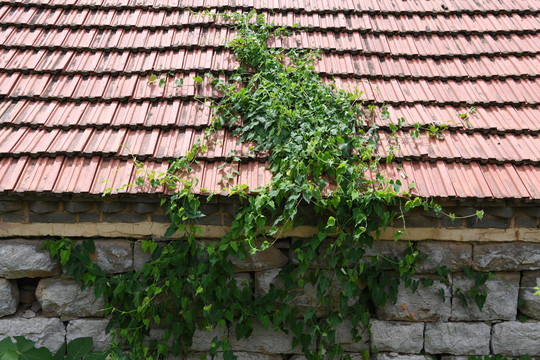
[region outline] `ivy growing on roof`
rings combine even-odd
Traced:
[[[413,276],[421,256],[412,246],[403,258],[390,258],[368,251],[393,219],[402,219],[405,212],[417,207],[441,211],[437,204],[409,195],[409,189],[401,189],[401,182],[385,175],[384,168],[392,161],[397,142],[391,141],[387,157],[381,160],[375,115],[388,120],[387,131],[392,137],[402,125],[389,123],[387,111],[362,103],[359,92],[349,92],[324,82],[313,68],[319,54],[310,50],[288,50],[267,47],[273,37],[286,36],[288,31],[265,23],[262,16],[231,14],[225,16],[237,31],[237,36],[228,46],[241,65],[227,81],[208,76],[207,80],[224,95],[212,104],[214,119],[203,141],[195,145],[187,156],[174,161],[165,177],[141,170],[144,175],[138,182],[150,181],[153,186],[165,185],[174,192],[165,202],[172,223],[164,237],[180,232],[183,237],[162,247],[151,241],[143,242],[144,250],[152,252],[152,260],[139,271],[107,278],[85,253],[92,251],[93,245],[87,241],[75,246],[68,241],[47,245],[74,276],[86,286],[94,286],[96,296],[104,295],[108,301],[107,314],[111,316],[109,327],[117,336],[119,357],[149,359],[189,353],[195,331],[207,329],[216,335],[209,354],[216,356],[221,350],[225,359],[234,358],[229,339],[222,329],[229,325],[231,337],[248,338],[257,322],[265,328],[292,334],[292,347],[298,346],[308,359],[347,357],[338,341],[336,330],[340,324],[350,321],[352,338],[357,341],[370,332],[369,319],[374,308],[396,299],[399,284],[414,288],[429,285],[432,279],[415,280]],[[204,240],[196,220],[206,216],[201,209],[202,198],[195,195],[193,189],[198,184],[192,169],[213,140],[213,135],[224,128],[231,129],[241,142],[254,142],[253,153],[267,153],[272,179],[269,185],[255,189],[230,183],[226,174],[221,183],[230,195],[238,197],[240,206],[229,230],[219,241]],[[310,238],[293,242],[290,250],[294,260],[284,267],[266,294],[252,296],[251,290],[235,278],[232,258],[242,259],[273,246],[284,232],[303,224],[297,209],[302,205],[312,206],[318,219],[317,233]],[[308,289],[312,288],[320,302],[302,307],[294,298]],[[225,174],[234,170],[233,163],[241,160],[232,156],[223,166]],[[395,233],[395,241],[403,235],[404,229]],[[128,355],[119,349],[130,349]],[[440,130],[431,128],[434,135]]]

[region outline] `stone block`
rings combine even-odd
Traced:
[[[255,280],[254,284],[255,288],[254,290],[255,294],[261,296],[265,295],[269,292],[271,283],[275,286],[281,286],[282,284],[278,284],[277,279],[276,279],[282,269],[276,268],[278,269],[273,269],[262,271],[256,272],[254,278]]]
[[[374,242],[372,247],[366,250],[366,261],[372,256],[382,255],[386,257],[402,257],[406,254],[408,247],[407,242],[403,241],[381,240],[379,240]]]
[[[246,288],[253,289],[253,284],[251,276],[251,274],[246,272],[244,273],[236,273],[234,274],[234,278],[236,281],[237,287],[241,290],[245,289]]]
[[[425,287],[420,284],[414,294],[411,288],[407,288],[401,283],[397,293],[397,300],[395,304],[389,299],[384,307],[377,307],[377,315],[379,319],[384,320],[421,321],[445,321],[449,319],[451,315],[451,300],[450,302],[451,289],[449,285],[443,283],[438,280],[434,280],[434,285]],[[444,302],[439,292],[443,289],[445,296]]]
[[[36,223],[76,223],[76,214],[71,213],[67,212],[53,212],[51,213],[40,214],[30,213],[29,216],[29,221]]]
[[[150,213],[156,211],[159,207],[159,203],[157,202],[141,202],[137,201],[137,202],[130,203],[130,208],[134,211],[140,214],[145,214]]]
[[[107,274],[112,274],[128,272],[133,270],[133,251],[131,242],[124,240],[106,240],[96,239],[95,244],[96,250],[95,254],[91,255],[92,260]]]
[[[22,200],[18,201],[17,201],[4,200],[0,201],[0,212],[5,213],[7,213],[23,209],[24,207],[24,203]]]
[[[0,277],[11,279],[26,277],[30,278],[52,276],[59,274],[60,269],[58,263],[52,259],[47,250],[40,250],[40,241],[14,240],[4,240],[0,242],[0,257],[2,260],[0,263]]]
[[[29,207],[30,211],[36,214],[44,214],[59,211],[59,202],[51,201],[41,201],[37,200],[39,201],[33,201],[29,202]]]
[[[357,329],[358,333],[361,337],[359,341],[354,341],[352,334],[351,335],[352,326],[351,321],[346,320],[340,324],[336,328],[336,342],[342,344],[343,350],[347,352],[355,352],[370,349],[370,338],[369,331],[360,325]]]
[[[108,319],[77,319],[69,321],[67,326],[66,341],[69,342],[77,338],[84,337],[92,337],[94,346],[92,350],[96,351],[105,350],[109,348],[112,339],[111,335],[106,333],[105,329],[109,321]]]
[[[441,227],[446,228],[459,228],[464,226],[464,219],[456,219],[453,221],[448,217],[443,217],[441,220]]]
[[[171,222],[169,215],[163,214],[152,214],[150,215],[151,219],[151,222],[156,223],[163,223],[170,224]]]
[[[492,346],[492,352],[496,354],[500,354],[504,356],[510,356],[529,355],[532,357],[540,356],[540,322],[530,320],[524,323],[518,322],[505,322],[493,325],[491,342]]]
[[[516,227],[522,227],[532,229],[536,229],[538,222],[538,221],[535,217],[524,215],[516,215],[514,225]]]
[[[253,322],[253,331],[249,337],[238,340],[234,331],[234,326],[231,327],[229,337],[230,347],[234,352],[239,351],[272,354],[302,354],[301,345],[293,348],[292,343],[293,336],[291,332],[287,334],[273,330],[271,327],[267,330],[257,322]]]
[[[481,220],[475,217],[473,217],[466,219],[466,224],[468,228],[491,228],[506,229],[510,227],[511,218],[503,218],[496,216],[486,214]]]
[[[0,279],[0,317],[13,314],[17,311],[19,300],[19,293],[18,288],[16,282],[1,278]]]
[[[101,221],[100,218],[100,213],[94,212],[90,212],[88,213],[79,213],[78,215],[80,223],[81,222],[91,222],[96,223]]]
[[[433,360],[433,356],[423,355],[412,355],[393,353],[378,353],[375,358],[375,360]],[[363,357],[358,357],[360,358],[354,360],[361,360],[362,358]]]
[[[88,288],[83,291],[78,283],[72,280],[61,278],[49,278],[45,279],[41,279],[36,290],[36,296],[41,305],[44,316],[57,316],[65,320],[81,317],[98,316],[103,316],[104,301],[103,296],[96,300],[93,289]]]
[[[490,346],[490,326],[483,323],[462,323],[457,322],[453,323],[430,323],[426,324],[425,333],[425,352],[429,354],[439,354],[444,353],[456,355],[486,355],[490,353],[489,344]]]
[[[464,266],[471,266],[472,262],[472,245],[467,243],[435,241],[421,241],[417,243],[417,250],[422,254],[428,255],[427,256],[426,260],[421,263],[418,270],[420,272],[435,272],[438,265],[439,266],[445,266],[452,271],[462,271]]]
[[[82,213],[87,212],[93,209],[94,207],[94,202],[90,201],[68,201],[63,203],[64,209],[65,210],[71,213]]]
[[[20,223],[25,223],[27,220],[27,215],[25,210],[18,210],[13,212],[5,213],[3,215],[3,221],[5,222]]]
[[[521,299],[522,305],[518,308],[523,314],[530,318],[540,320],[540,295],[535,295],[536,290],[535,287],[540,287],[540,271],[524,271],[522,276],[519,297]]]
[[[46,347],[54,353],[64,344],[66,333],[64,325],[58,318],[48,318],[37,317],[30,319],[15,318],[7,319],[0,319],[0,339],[10,336],[23,336],[35,342],[37,347]]]
[[[484,320],[515,320],[517,313],[517,303],[519,290],[520,272],[501,272],[495,274],[494,278],[486,282],[485,287],[487,291],[487,298],[482,311],[476,305],[467,292],[474,284],[474,280],[470,279],[463,273],[457,273],[453,274],[453,294],[459,287],[467,299],[468,303],[468,307],[464,306],[462,302],[455,296],[453,298],[451,320],[461,321]]]
[[[490,207],[484,208],[485,214],[492,215],[496,217],[504,218],[509,219],[513,217],[514,213],[514,209],[511,207],[506,207],[500,206],[498,207]]]
[[[116,213],[122,211],[126,208],[126,204],[125,202],[117,201],[109,201],[105,202],[99,201],[98,204],[98,210],[104,213],[110,214],[111,213]]]
[[[486,271],[508,271],[531,270],[540,270],[540,243],[533,243],[516,242],[512,243],[483,243],[474,245],[473,254],[473,265],[477,270]]]
[[[133,213],[121,212],[117,212],[119,213],[104,213],[103,216],[103,220],[107,222],[120,223],[138,223],[146,221],[147,219],[146,215],[137,214]]]
[[[137,241],[133,246],[133,266],[135,271],[137,271],[141,270],[146,263],[150,261],[151,261],[152,256],[150,252],[148,251],[144,252],[142,249],[142,245],[141,241]]]
[[[213,215],[208,215],[204,217],[197,219],[197,224],[202,225],[218,225],[218,226],[222,225],[222,218],[221,214],[218,213]]]
[[[302,316],[304,311],[308,309],[317,309],[317,316],[323,316],[326,312],[326,307],[322,307],[317,291],[318,282],[314,286],[308,281],[303,288],[290,290],[289,291],[294,297],[291,303],[300,309],[298,316]],[[281,269],[272,269],[255,273],[255,294],[261,296],[268,294],[271,285],[273,285],[280,290],[284,287],[282,280],[278,276]],[[336,278],[330,282],[327,299],[328,299],[334,304],[339,304],[339,296],[342,290],[341,285]],[[350,299],[349,305],[352,305],[358,299]]]
[[[254,254],[248,254],[244,260],[235,257],[231,258],[235,272],[250,271],[259,271],[283,267],[288,261],[288,257],[280,250],[272,246],[263,251],[259,251]]]
[[[371,320],[371,330],[372,334],[371,341],[371,346],[373,350],[381,351],[385,351],[416,354],[420,352],[424,346],[424,323],[396,322],[391,321]]]
[[[193,341],[191,349],[193,351],[206,351],[210,349],[212,344],[212,340],[216,337],[221,340],[228,334],[228,329],[225,327],[217,327],[210,329],[197,329],[194,333],[193,337]]]

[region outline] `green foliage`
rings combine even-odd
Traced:
[[[378,128],[374,119],[380,111],[361,102],[359,92],[347,92],[323,81],[313,68],[319,54],[314,51],[273,49],[266,46],[273,38],[287,35],[285,30],[266,24],[262,18],[249,15],[231,14],[224,17],[237,29],[237,36],[228,46],[240,64],[239,70],[226,81],[209,75],[194,78],[197,85],[207,81],[224,95],[220,100],[212,103],[214,120],[203,141],[195,144],[188,155],[173,162],[165,175],[149,172],[138,162],[139,178],[136,185],[165,186],[175,192],[164,203],[172,222],[164,237],[180,234],[181,238],[160,246],[147,240],[142,246],[152,254],[152,259],[140,271],[114,276],[108,280],[88,256],[95,250],[88,240],[79,245],[64,239],[57,243],[48,241],[45,246],[83,286],[95,286],[96,295],[104,295],[108,301],[106,312],[111,318],[108,328],[116,333],[119,345],[130,349],[129,355],[117,350],[117,358],[149,359],[188,353],[196,330],[211,330],[230,325],[232,335],[239,339],[249,337],[256,321],[266,328],[293,334],[292,346],[299,346],[310,360],[345,356],[336,339],[336,327],[346,320],[352,322],[352,338],[359,341],[362,331],[369,331],[369,319],[374,308],[396,300],[400,282],[415,290],[421,284],[430,286],[430,280],[413,280],[421,256],[411,243],[406,255],[400,258],[386,257],[371,250],[373,244],[394,219],[403,219],[403,212],[418,208],[441,210],[438,205],[410,195],[408,190],[402,190],[400,180],[389,179],[381,169],[381,161],[390,163],[397,145],[395,134],[402,126],[403,120],[387,126],[391,145],[385,160],[380,158]],[[192,167],[207,149],[214,132],[229,128],[243,142],[254,142],[253,154],[269,154],[269,168],[273,177],[270,185],[251,190],[244,184],[233,185],[229,182],[235,173],[231,164],[242,160],[231,156],[221,167],[225,175],[220,182],[224,189],[239,199],[240,205],[228,233],[218,241],[203,240],[197,221],[206,215],[201,211],[201,199],[192,192],[198,181],[193,175]],[[270,247],[287,230],[303,224],[298,212],[300,206],[313,206],[319,224],[316,235],[308,239],[293,242],[290,250],[297,262],[288,264],[279,273],[280,286],[271,285],[268,294],[253,297],[250,287],[243,287],[235,281],[231,258],[242,259]],[[309,285],[315,288],[320,302],[315,308],[297,308],[292,300]],[[227,335],[214,338],[210,355],[222,351],[225,359],[233,358]],[[414,127],[413,136],[424,130],[435,136],[443,126]],[[150,329],[163,328],[160,338],[149,340]],[[381,119],[389,119],[385,107],[380,112]],[[396,241],[405,233],[404,229],[395,234]],[[159,78],[153,74],[149,79],[153,84]]]
[[[0,340],[0,360],[106,360],[108,352],[91,352],[93,345],[93,341],[91,337],[78,338],[71,341],[67,346],[67,353],[65,344],[53,355],[50,350],[44,347],[38,348],[35,347],[35,342],[20,336],[14,336],[15,344],[10,337]]]
[[[95,297],[99,297],[104,294],[107,286],[107,279],[101,268],[97,265],[93,263],[90,256],[95,253],[95,246],[93,241],[88,239],[82,240],[81,244],[76,244],[71,240],[67,238],[63,238],[60,240],[47,240],[40,247],[49,250],[53,258],[58,258],[66,273],[74,277],[75,281],[81,283],[83,291],[86,287],[93,286],[94,288]]]
[[[472,286],[469,290],[465,291],[478,307],[481,311],[484,305],[487,298],[487,290],[484,284],[489,280],[491,280],[494,276],[492,272],[486,273],[472,270],[472,269],[466,266],[463,269],[466,276],[474,282]],[[454,291],[454,295],[458,297],[458,298],[465,307],[468,307],[468,301],[462,289],[456,288]]]

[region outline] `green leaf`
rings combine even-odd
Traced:
[[[67,346],[67,354],[65,360],[80,360],[92,350],[93,346],[93,339],[90,337],[83,337],[81,338],[77,338],[69,342]]]

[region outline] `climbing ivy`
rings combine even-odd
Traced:
[[[239,339],[249,337],[258,322],[265,328],[292,334],[292,346],[299,346],[308,359],[345,357],[335,329],[345,321],[351,322],[353,339],[357,341],[370,330],[369,320],[374,308],[396,300],[399,283],[415,290],[420,284],[429,285],[432,280],[415,280],[414,275],[421,256],[412,244],[404,257],[386,257],[373,251],[372,245],[394,220],[403,220],[405,212],[419,207],[441,211],[434,202],[411,196],[408,189],[402,189],[400,180],[386,177],[384,169],[392,164],[394,151],[400,148],[395,136],[404,122],[392,123],[384,106],[380,109],[361,101],[361,92],[339,89],[333,81],[327,82],[316,73],[314,65],[320,55],[316,51],[268,47],[275,37],[288,36],[288,30],[267,24],[262,17],[252,14],[222,14],[236,31],[236,37],[227,45],[241,66],[226,80],[209,74],[195,79],[197,83],[208,82],[223,95],[218,100],[200,99],[212,107],[214,116],[203,140],[195,145],[187,155],[174,161],[166,174],[155,174],[137,163],[141,172],[136,185],[166,186],[173,194],[163,202],[172,222],[164,237],[181,234],[181,239],[160,246],[149,240],[142,245],[153,257],[140,271],[107,278],[93,266],[87,254],[92,246],[87,243],[47,246],[85,286],[95,286],[96,296],[105,295],[108,304],[105,310],[111,319],[108,328],[117,335],[118,349],[130,348],[128,355],[117,349],[118,357],[141,359],[164,358],[167,354],[188,355],[195,330],[215,330],[210,355],[222,351],[225,359],[233,359],[229,338],[219,330],[229,325],[230,336]],[[231,181],[241,157],[229,156],[223,165],[222,191],[238,198],[240,206],[228,231],[219,241],[204,240],[197,220],[204,217],[200,201],[209,201],[214,194],[208,191],[203,198],[192,191],[198,184],[193,168],[211,145],[216,133],[225,129],[231,131],[241,142],[252,142],[251,155],[266,156],[272,176],[270,184],[254,189]],[[294,260],[284,267],[267,294],[253,296],[251,289],[235,280],[232,259],[242,259],[269,248],[287,231],[302,224],[303,219],[297,210],[302,206],[312,206],[318,220],[317,233],[312,237],[292,242],[290,253]],[[294,296],[313,288],[321,302],[299,308]],[[377,117],[386,122],[384,129],[390,138],[386,158],[381,158]],[[430,126],[425,130],[436,136],[440,129]],[[423,127],[416,126],[411,130],[414,138]],[[394,234],[396,241],[404,234],[404,228]],[[152,76],[150,81],[158,81],[158,76]]]

